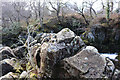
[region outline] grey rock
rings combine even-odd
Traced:
[[[56,34],[54,33],[43,33],[43,35],[41,37],[41,41],[42,41],[40,45],[38,47],[37,45],[32,47],[32,52],[35,62],[40,70],[39,71],[48,77],[51,77],[53,73],[54,68],[56,67],[54,67],[58,62],[59,64],[59,61],[67,57],[69,57],[76,54],[80,49],[81,51],[81,48],[85,46],[84,42],[82,40],[79,36],[75,36],[74,31],[73,33],[70,29],[66,28],[62,30]]]
[[[56,44],[48,43],[43,43],[42,47],[41,45],[41,49],[40,53],[41,51],[40,56],[41,60],[40,61],[40,72],[48,76],[51,76],[52,72],[53,68],[54,70],[54,65],[59,61],[65,57],[70,55],[67,51],[66,47],[64,43],[58,43],[60,44],[54,43]]]
[[[84,49],[78,53],[74,56],[67,58],[63,59],[63,61],[61,61],[61,63],[62,67],[63,67],[61,71],[65,72],[64,73],[60,73],[59,75],[59,72],[57,76],[65,78],[70,78],[74,77],[78,79],[81,78],[102,78],[109,77],[111,75],[114,68],[114,64],[108,59],[109,60],[104,59],[106,58],[102,56],[98,53],[95,53],[98,51],[94,48],[91,49],[87,47],[87,49]],[[108,73],[110,74],[107,74]],[[68,75],[65,75],[66,74]]]
[[[71,42],[71,40],[75,37],[75,33],[68,28],[65,28],[63,29],[59,32],[56,34],[57,38],[57,41],[60,42],[66,42],[64,43],[69,42],[67,43]]]

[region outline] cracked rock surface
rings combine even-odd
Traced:
[[[107,77],[106,78],[110,76],[111,75],[114,68],[114,63],[113,65],[112,61],[108,60],[106,60],[106,58],[102,56],[98,53],[96,53],[95,49],[96,50],[94,47],[95,50],[92,49],[91,50],[87,48],[85,49],[84,49],[75,55],[71,57],[63,59],[61,62],[61,70],[60,74],[56,75],[64,78],[73,78],[73,77],[78,79],[81,78],[103,78]],[[108,73],[110,74],[107,74]]]

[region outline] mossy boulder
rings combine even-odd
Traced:
[[[111,76],[112,73],[114,68],[115,68],[114,65],[111,60],[104,57],[99,54],[97,49],[95,47],[91,46],[87,46],[87,47],[79,52],[75,55],[71,57],[65,58],[62,60],[61,61],[61,62],[55,71],[56,73],[52,76],[56,75],[56,78],[75,78],[75,80],[83,79],[94,78],[109,78],[107,77]],[[109,72],[110,71],[112,72]]]
[[[58,62],[66,57],[68,57],[74,55],[85,46],[84,42],[82,40],[79,36],[76,36],[76,34],[68,28],[65,28],[63,29],[59,32],[55,34],[56,33],[47,33],[46,37],[44,33],[42,36],[44,37],[40,38],[43,40],[41,40],[42,42],[40,46],[36,48],[33,48],[33,50],[35,49],[36,51],[34,56],[36,57],[33,57],[37,59],[34,59],[37,64],[37,65],[40,70],[38,71],[42,74],[44,75],[42,76],[52,77],[54,68],[55,68],[55,66]]]

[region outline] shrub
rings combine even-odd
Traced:
[[[20,23],[14,23],[8,27],[3,28],[3,31],[2,29],[3,34],[19,34],[17,33],[21,32],[22,28],[20,25]]]
[[[18,35],[22,32],[23,34],[23,30],[25,33],[27,31],[26,27],[21,27],[20,23],[16,23],[16,22],[11,25],[2,29],[2,44],[8,46],[14,45],[13,44],[18,42]]]

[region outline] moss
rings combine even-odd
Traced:
[[[67,29],[67,32],[69,32],[69,29]]]
[[[29,70],[33,69],[32,68],[31,64],[30,63],[29,61],[26,65],[26,69]]]
[[[83,40],[84,43],[87,44],[89,43],[88,40]]]
[[[86,36],[89,31],[84,31],[86,32],[82,33],[83,36],[84,34],[86,38]]]
[[[20,63],[18,62],[20,61],[16,61],[16,63],[14,67],[16,70],[16,72],[21,73],[21,71],[25,70],[22,68]]]
[[[31,72],[30,74],[30,78],[32,78],[32,80],[37,80],[37,74]]]

